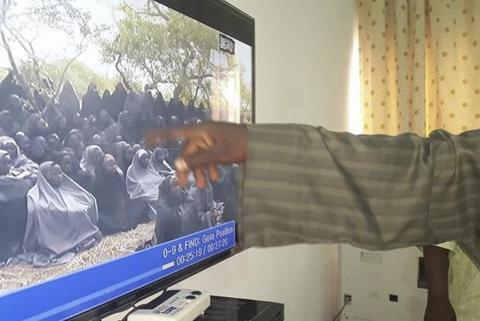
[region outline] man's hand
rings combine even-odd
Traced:
[[[179,186],[184,186],[187,184],[189,171],[192,170],[196,180],[196,184],[201,188],[206,187],[206,171],[210,177],[214,181],[218,180],[219,176],[216,164],[225,164],[242,163],[246,160],[247,138],[247,131],[246,126],[226,123],[216,123],[210,122],[199,125],[180,128],[171,129],[163,131],[155,129],[147,132],[145,138],[148,147],[153,148],[165,141],[176,141],[180,139],[184,140],[183,148],[180,156],[175,162]]]
[[[449,301],[448,298],[441,299],[437,298],[430,298],[429,296],[427,303],[426,311],[425,312],[424,321],[457,321],[456,316],[454,310]]]

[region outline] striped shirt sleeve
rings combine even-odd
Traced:
[[[240,239],[244,246],[275,246],[299,243],[346,243],[374,250],[384,250],[416,245],[430,245],[452,240],[462,241],[470,246],[470,252],[476,252],[480,212],[480,168],[478,164],[480,148],[480,132],[474,131],[455,136],[441,130],[433,132],[427,139],[410,133],[397,136],[375,135],[356,135],[329,131],[323,128],[298,125],[250,125],[248,129],[248,143],[247,160],[244,172],[240,221]],[[472,258],[479,257],[478,253],[470,253]]]

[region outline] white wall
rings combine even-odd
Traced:
[[[257,122],[293,122],[321,125],[333,130],[347,130],[348,81],[353,29],[354,0],[303,0],[299,1],[283,0],[229,0],[234,5],[256,18],[256,64]],[[330,320],[337,311],[339,303],[339,253],[336,245],[305,246],[306,245],[271,249],[249,249],[185,281],[177,286],[203,289],[215,294],[269,300],[286,303],[286,321],[307,321]]]
[[[341,245],[341,292],[352,295],[352,304],[347,307],[343,314],[343,320],[384,321],[417,321],[422,320],[426,304],[426,290],[417,288],[418,262],[421,252],[416,248],[408,248],[385,252],[380,251],[376,252],[366,251],[346,245]],[[390,294],[398,295],[398,302],[392,302],[388,299]]]

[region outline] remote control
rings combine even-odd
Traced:
[[[128,316],[128,321],[192,321],[203,313],[210,305],[210,296],[204,292],[196,290],[192,290],[182,289],[153,309],[138,309]]]

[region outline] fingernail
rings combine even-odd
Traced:
[[[180,172],[188,172],[189,170],[189,168],[187,164],[183,158],[177,158],[175,162],[175,168]]]

